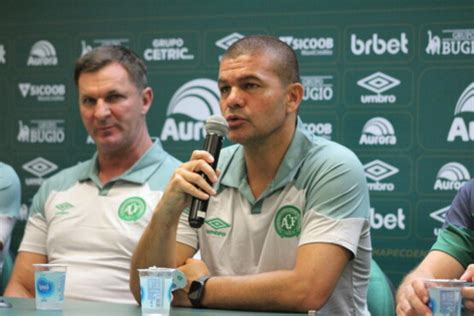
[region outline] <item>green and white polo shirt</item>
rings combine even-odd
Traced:
[[[153,211],[179,161],[163,150],[160,143],[156,141],[152,147],[125,173],[102,186],[98,176],[97,153],[92,159],[62,171],[45,181],[34,197],[24,237],[19,250],[46,255],[50,263],[68,264],[65,291],[65,297],[78,299],[136,304],[129,290],[129,276],[130,260],[135,247],[150,219]]]
[[[247,181],[243,147],[238,144],[224,149],[221,153],[219,164],[222,173],[216,187],[218,194],[210,199],[205,224],[198,230],[191,229],[186,216],[183,212],[177,234],[177,241],[200,250],[202,259],[206,262],[212,275],[247,275],[277,270],[293,269],[298,246],[310,243],[333,243],[348,249],[353,255],[334,291],[321,311],[347,315],[368,315],[366,297],[371,257],[371,246],[369,216],[369,195],[362,164],[350,150],[336,143],[311,135],[304,130],[302,122],[298,120],[296,133],[273,181],[258,199],[254,198]]]

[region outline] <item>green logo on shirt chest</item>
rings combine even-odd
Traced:
[[[214,235],[223,237],[226,236],[226,232],[219,231],[228,227],[232,226],[219,218],[214,218],[205,221],[206,224],[213,228],[213,230],[206,230],[206,233]]]
[[[120,218],[125,221],[136,221],[142,217],[146,210],[146,203],[143,198],[139,197],[130,197],[121,203],[119,207],[118,214]]]
[[[55,215],[64,215],[70,213],[67,211],[75,206],[68,202],[65,202],[55,205],[55,208],[58,210]]]
[[[283,238],[288,238],[292,237],[299,236],[301,229],[301,211],[296,207],[291,205],[287,205],[280,208],[277,212],[274,222],[275,229],[278,235]]]

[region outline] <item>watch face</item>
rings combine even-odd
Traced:
[[[196,280],[192,281],[189,292],[188,293],[188,298],[191,302],[194,307],[201,307],[201,302],[204,286],[207,280],[208,280],[208,276],[204,276],[202,277],[201,277]]]

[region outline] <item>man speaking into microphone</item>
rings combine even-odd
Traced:
[[[297,113],[305,90],[300,82],[298,62],[294,51],[284,42],[269,36],[249,36],[234,42],[223,55],[219,69],[220,109],[229,127],[228,138],[236,144],[222,149],[216,171],[212,166],[217,159],[205,150],[195,150],[190,159],[175,171],[132,257],[130,287],[136,299],[140,302],[140,290],[137,269],[152,266],[177,267],[186,274],[188,281],[187,287],[174,293],[173,305],[229,309],[281,311],[298,311],[319,310],[325,313],[349,315],[369,315],[366,300],[371,254],[368,190],[362,165],[350,150],[336,143],[312,135],[306,131]],[[192,199],[209,201],[203,224],[198,230],[190,226],[188,212]],[[202,260],[191,259],[199,249]]]

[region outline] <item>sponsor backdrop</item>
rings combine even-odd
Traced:
[[[148,117],[151,135],[162,142],[165,148],[180,159],[187,159],[193,149],[201,147],[203,136],[203,121],[210,115],[219,113],[216,79],[218,62],[225,49],[236,40],[246,35],[261,33],[272,34],[289,44],[299,57],[305,93],[300,112],[308,130],[317,135],[342,143],[355,151],[364,165],[371,196],[371,216],[374,256],[395,283],[424,256],[437,235],[447,208],[459,187],[474,175],[474,6],[472,1],[260,1],[113,1],[100,2],[87,0],[80,2],[52,0],[46,2],[14,1],[5,0],[0,6],[0,159],[14,166],[22,180],[24,218],[33,195],[44,180],[66,167],[88,158],[94,152],[94,144],[85,131],[79,118],[72,72],[74,60],[94,47],[106,44],[120,44],[132,48],[144,59],[148,67],[150,83],[155,92],[155,101]],[[20,222],[15,231],[15,245],[20,241],[24,222]]]

